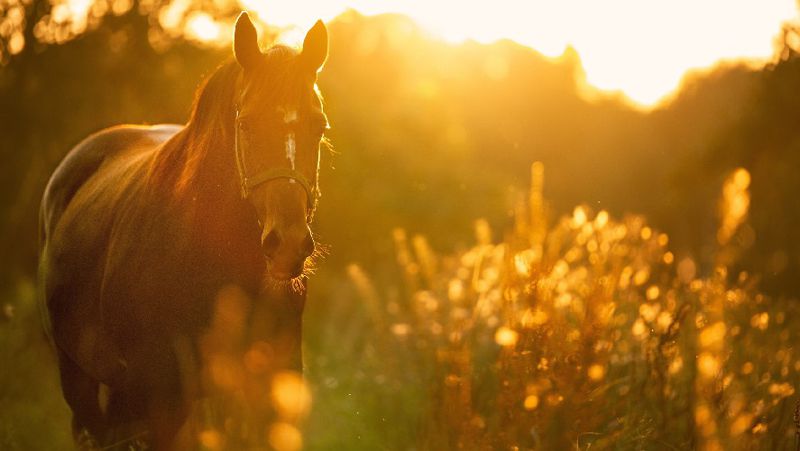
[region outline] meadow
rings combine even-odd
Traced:
[[[263,430],[274,449],[289,451],[299,449],[563,449],[796,449],[800,446],[796,389],[800,383],[800,358],[794,348],[800,328],[797,301],[770,297],[758,291],[759,275],[736,270],[737,259],[747,241],[750,174],[742,168],[731,173],[721,188],[715,267],[705,275],[690,256],[675,256],[668,237],[635,214],[618,219],[583,205],[550,222],[547,202],[543,195],[544,167],[534,163],[530,194],[517,207],[513,228],[494,234],[485,220],[475,221],[473,246],[448,253],[434,252],[423,235],[410,235],[398,227],[392,234],[395,251],[396,284],[377,284],[367,269],[352,263],[346,269],[348,278],[339,281],[338,302],[325,305],[323,296],[316,296],[306,323],[306,382],[284,375],[284,394],[273,392],[272,401],[288,409],[290,417]],[[8,450],[69,448],[68,411],[60,398],[52,352],[40,328],[33,284],[20,282],[3,307],[3,361],[17,364],[13,372],[3,372],[3,413],[0,443]],[[202,449],[237,449],[224,428],[199,421]],[[236,368],[255,375],[252,352],[226,364],[225,376]],[[220,313],[218,323],[230,328],[230,314]]]
[[[311,365],[320,411],[313,412],[308,441],[323,448],[354,447],[353,442],[326,442],[325,427],[358,436],[359,449],[794,449],[800,446],[796,389],[800,380],[800,357],[796,354],[798,306],[794,300],[768,297],[758,290],[759,275],[735,270],[737,256],[746,244],[750,174],[742,168],[731,173],[721,190],[716,264],[706,275],[690,257],[671,253],[668,235],[648,225],[645,217],[632,215],[619,219],[581,205],[571,214],[547,223],[547,204],[542,195],[543,166],[534,163],[530,197],[518,206],[515,226],[496,242],[486,221],[475,222],[475,246],[453,253],[434,253],[424,237],[396,229],[393,234],[400,283],[393,291],[374,284],[367,269],[352,264],[347,270],[359,298],[346,308],[326,310],[331,330],[320,342],[337,345],[320,351]],[[353,354],[363,357],[352,366]]]

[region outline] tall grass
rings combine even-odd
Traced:
[[[579,205],[571,214],[549,222],[542,165],[532,167],[532,190],[517,207],[514,225],[498,243],[486,221],[476,221],[474,245],[456,253],[435,253],[424,237],[395,229],[393,236],[398,284],[387,283],[370,268],[348,266],[346,280],[324,272],[312,281],[306,321],[306,374],[311,389],[294,373],[273,374],[264,371],[269,359],[262,342],[240,349],[243,317],[236,291],[220,293],[221,305],[203,348],[209,363],[207,378],[234,402],[229,405],[200,402],[191,428],[192,440],[200,449],[274,449],[421,450],[702,449],[798,449],[800,356],[795,348],[800,332],[800,308],[796,299],[766,297],[758,288],[758,275],[737,271],[737,261],[754,237],[747,225],[749,173],[737,169],[721,188],[720,222],[710,266],[671,250],[669,237],[635,215],[619,218]],[[0,346],[5,364],[0,371],[0,449],[69,449],[69,413],[60,395],[52,354],[41,333],[34,307],[32,283],[23,282],[5,295],[0,314]],[[273,404],[278,410],[268,419],[241,407]],[[304,429],[301,420],[313,397],[311,416]]]
[[[44,335],[35,298],[35,287],[31,281],[22,280],[13,286],[0,291],[0,450],[16,451],[56,449],[70,449],[72,440],[70,429],[70,413],[61,395],[54,354]]]
[[[726,182],[720,204],[720,226],[711,269],[705,271],[689,256],[672,253],[667,235],[649,226],[643,217],[633,215],[618,219],[581,205],[571,214],[548,225],[546,203],[542,196],[543,168],[535,164],[530,197],[517,208],[515,226],[500,243],[494,241],[486,221],[476,222],[474,247],[446,256],[433,252],[422,235],[410,237],[401,229],[394,232],[397,264],[403,280],[400,291],[381,291],[361,267],[351,266],[348,273],[370,318],[363,326],[375,355],[368,361],[381,381],[360,386],[361,396],[374,385],[388,405],[401,405],[390,398],[418,390],[411,408],[417,426],[402,426],[412,437],[382,444],[383,449],[794,449],[798,446],[794,414],[800,359],[795,347],[800,331],[800,313],[796,299],[770,298],[758,291],[758,276],[734,270],[748,231],[743,226],[749,205],[749,173],[738,169]]]

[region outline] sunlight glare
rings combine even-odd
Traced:
[[[186,27],[186,32],[189,37],[204,42],[211,42],[219,39],[221,32],[220,27],[209,14],[201,12],[194,12],[187,18]]]
[[[709,0],[702,2],[683,0],[664,2],[652,0],[574,0],[517,2],[510,0],[497,0],[493,2],[456,1],[390,0],[379,2],[365,0],[277,2],[273,0],[241,0],[241,4],[267,23],[283,28],[286,33],[281,40],[290,44],[300,44],[305,32],[318,17],[328,21],[350,8],[365,14],[396,13],[408,15],[430,33],[451,43],[473,40],[484,43],[510,39],[534,49],[548,57],[559,57],[571,46],[579,53],[586,80],[592,91],[621,92],[640,107],[652,106],[677,89],[689,70],[710,68],[722,61],[746,59],[764,63],[772,56],[775,37],[779,34],[781,23],[797,19],[797,6],[793,0]]]

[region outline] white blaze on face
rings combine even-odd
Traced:
[[[296,154],[296,145],[295,132],[292,130],[287,133],[285,140],[285,145],[286,157],[294,171],[295,168]],[[293,109],[287,109],[284,113],[284,123],[287,125],[297,120],[297,111]],[[290,182],[294,182],[294,180],[290,178]]]

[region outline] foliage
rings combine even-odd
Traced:
[[[213,45],[226,45],[229,40],[222,37],[229,36],[233,22],[241,9],[240,1],[232,0],[216,0],[211,6],[205,2],[194,0],[177,1],[163,0],[6,0],[0,4],[0,67],[13,61],[32,57],[50,45],[63,44],[122,19],[130,20],[135,17],[144,17],[149,27],[145,39],[152,47],[164,50],[176,42],[187,40],[197,43],[206,43],[198,34],[210,31],[197,28],[210,25],[219,38]]]
[[[733,243],[718,248],[719,263],[711,274],[702,275],[692,258],[677,259],[669,249],[669,237],[647,225],[644,217],[632,215],[616,221],[604,210],[595,214],[582,205],[547,228],[544,222],[540,183],[534,183],[530,210],[518,209],[516,228],[500,243],[493,242],[486,221],[476,223],[476,245],[453,255],[436,255],[420,235],[409,240],[403,230],[395,231],[397,261],[403,283],[400,292],[378,290],[356,265],[348,269],[369,318],[368,324],[351,323],[341,326],[372,337],[361,347],[371,373],[359,380],[357,390],[371,390],[370,377],[378,379],[384,405],[373,408],[388,423],[378,435],[390,428],[405,428],[392,436],[408,437],[383,448],[461,449],[795,449],[797,429],[792,423],[796,387],[800,386],[800,359],[792,345],[798,338],[798,306],[795,300],[767,297],[757,289],[758,275],[730,272],[726,265],[738,250]],[[735,172],[727,182],[732,195],[746,197],[746,172]],[[747,207],[726,209],[729,218],[721,227],[738,227]],[[417,397],[413,415],[419,424],[408,424],[409,395]],[[326,369],[327,378],[351,378]],[[541,177],[541,166],[535,166],[534,175]]]

